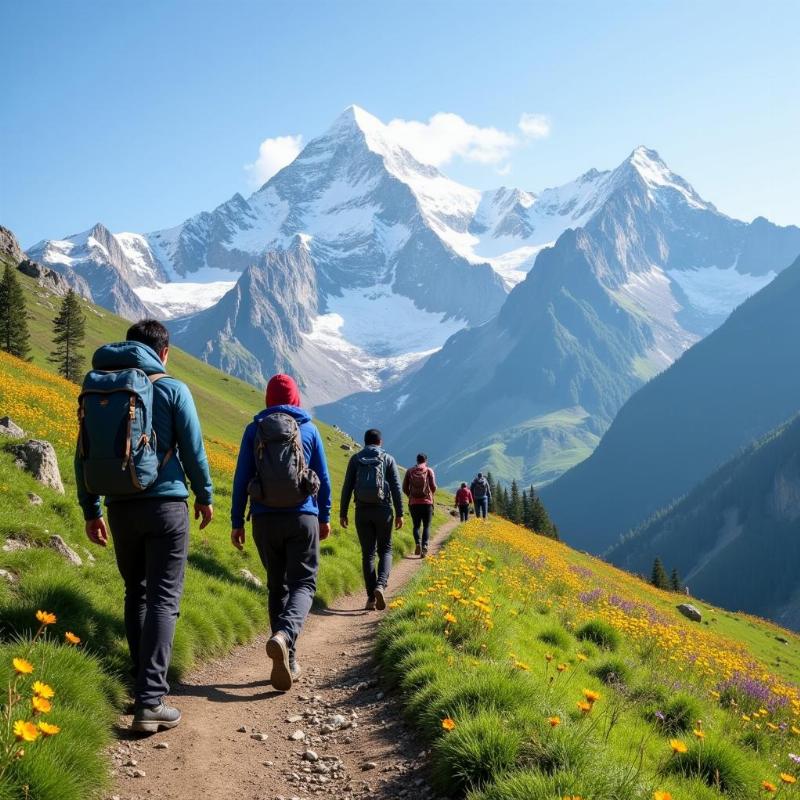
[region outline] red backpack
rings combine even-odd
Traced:
[[[431,499],[431,494],[429,484],[429,472],[426,466],[416,466],[409,471],[409,497],[412,499]]]

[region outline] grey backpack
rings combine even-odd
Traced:
[[[355,457],[357,463],[354,492],[357,502],[365,504],[381,504],[385,498],[385,464],[383,455],[379,453],[374,455],[359,454]]]
[[[296,420],[289,414],[277,412],[265,416],[258,424],[255,440],[254,452],[256,464],[256,476],[249,482],[248,493],[253,500],[268,507],[279,508],[292,508],[302,505],[309,497],[317,494],[320,484],[318,475],[306,465],[300,429]]]

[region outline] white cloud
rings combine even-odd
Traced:
[[[518,126],[522,133],[529,139],[537,139],[546,138],[550,134],[552,125],[548,116],[542,114],[528,113],[526,112],[521,115]]]
[[[258,158],[252,163],[245,166],[245,170],[249,173],[251,182],[256,186],[260,186],[281,169],[293,161],[301,151],[303,139],[302,135],[287,135],[265,139],[259,146]]]
[[[482,127],[471,124],[455,113],[440,112],[434,115],[426,122],[396,119],[389,122],[387,128],[392,137],[422,162],[440,167],[458,157],[468,161],[486,164],[502,163],[519,143],[518,136],[493,127]]]

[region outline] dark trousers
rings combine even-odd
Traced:
[[[168,692],[167,673],[171,658],[175,628],[183,587],[189,540],[189,518],[186,500],[152,499],[127,500],[108,505],[108,517],[118,568],[125,585],[124,615],[126,634],[135,675],[134,698],[138,705],[157,705]]]
[[[489,497],[484,497],[482,498],[474,498],[474,504],[476,517],[481,517],[486,518],[488,513]]]
[[[461,504],[458,506],[460,515],[460,521],[464,522],[468,521],[469,515],[469,504]]]
[[[409,510],[413,525],[413,535],[416,544],[420,545],[424,548],[428,547],[430,533],[430,529],[433,513],[433,504],[409,504]]]
[[[318,517],[311,514],[283,513],[264,513],[253,516],[252,520],[254,541],[267,574],[268,594],[268,607],[272,634],[282,630],[289,640],[291,653],[293,657],[297,639],[310,610],[315,594],[320,554]]]
[[[362,553],[362,567],[368,599],[372,599],[376,586],[387,587],[392,564],[392,546],[393,512],[390,507],[382,505],[362,506],[356,508],[355,522]],[[376,569],[376,554],[378,560]]]

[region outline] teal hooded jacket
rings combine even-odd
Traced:
[[[188,498],[187,478],[198,504],[209,505],[213,500],[212,483],[199,420],[191,393],[185,384],[168,375],[153,385],[153,425],[157,438],[157,450],[160,462],[172,448],[173,454],[160,469],[156,482],[145,491],[123,497],[107,496],[105,500],[107,505],[118,501],[160,498],[180,500]],[[91,363],[94,369],[104,370],[139,368],[149,375],[167,371],[154,349],[138,342],[127,341],[103,346],[95,352]],[[80,460],[76,452],[75,470],[78,498],[86,521],[102,517],[101,498],[87,491]]]

